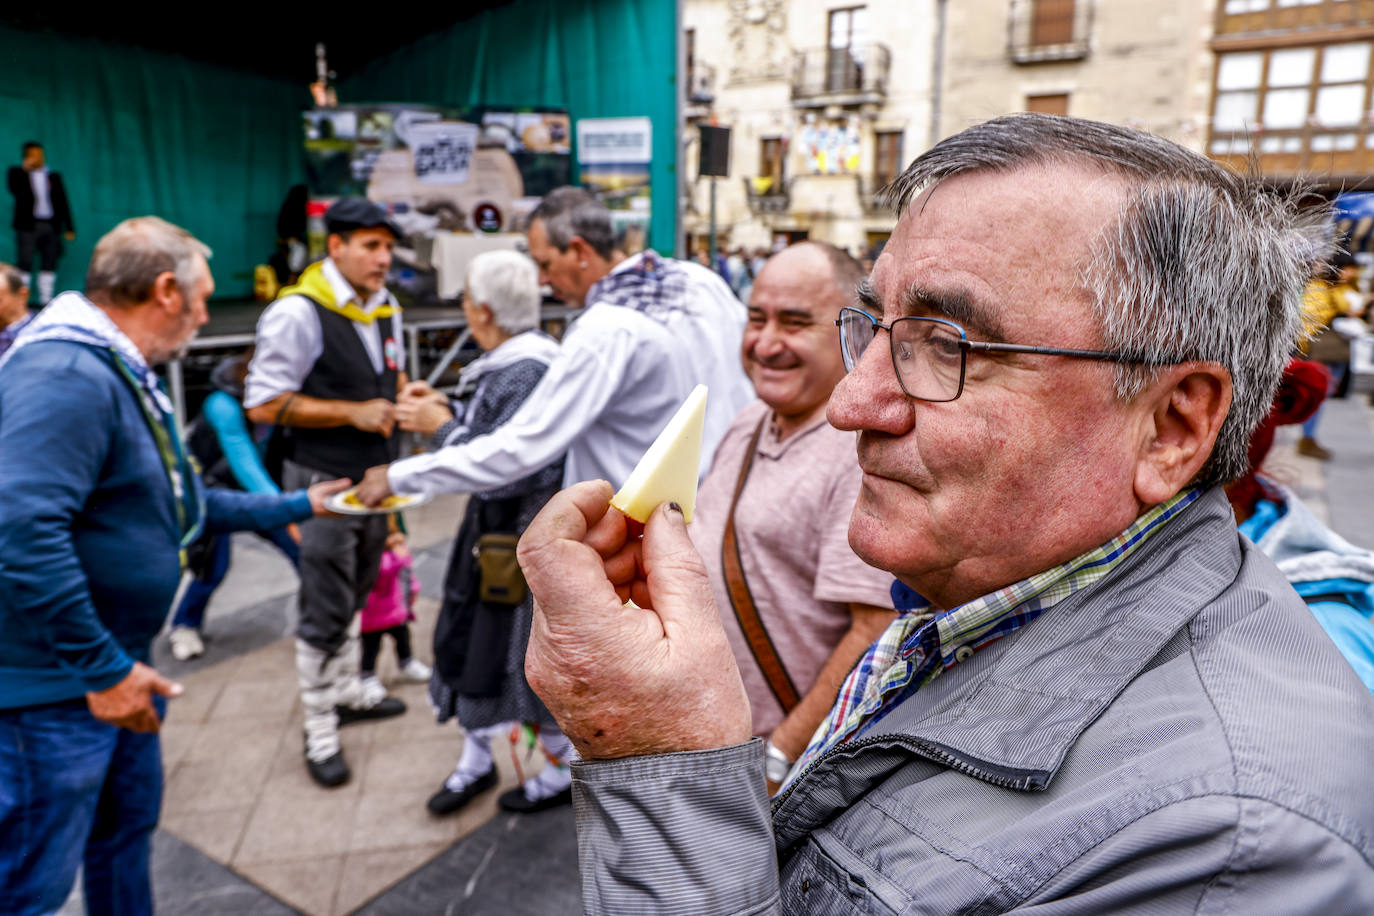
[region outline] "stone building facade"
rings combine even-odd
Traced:
[[[834,0],[687,0],[683,11],[687,47],[685,157],[688,191],[683,220],[692,247],[703,243],[708,226],[710,180],[698,177],[699,140],[695,124],[730,126],[730,177],[716,179],[717,223],[722,247],[764,248],[805,237],[827,240],[861,254],[892,231],[892,215],[873,203],[873,191],[930,144],[935,4],[932,0],[871,0],[866,4]]]

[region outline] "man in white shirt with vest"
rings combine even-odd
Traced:
[[[530,254],[540,269],[540,279],[568,304],[585,307],[569,327],[558,355],[520,410],[499,429],[464,443],[369,470],[357,497],[372,506],[392,493],[480,492],[523,478],[566,452],[564,484],[600,478],[619,486],[697,383],[709,386],[702,451],[709,459],[737,412],[753,399],[753,389],[738,360],[746,312],[722,279],[711,271],[691,263],[664,258],[649,250],[614,263],[614,237],[608,210],[583,189],[564,187],[549,193],[532,213],[528,234]],[[416,382],[406,394],[426,397],[426,389]]]
[[[399,230],[380,207],[362,198],[343,198],[326,211],[329,257],[306,268],[297,285],[286,289],[258,320],[256,350],[245,384],[244,405],[250,421],[281,426],[287,437],[281,483],[288,489],[342,476],[359,481],[366,468],[394,458],[393,440],[395,395],[406,382],[403,360],[401,310],[384,285]],[[375,582],[387,534],[384,515],[316,518],[302,524],[297,665],[304,709],[306,764],[311,777],[325,788],[344,784],[351,776],[340,747],[337,726],[360,720],[400,715],[406,708],[399,699],[387,697],[379,682],[359,680],[360,649],[357,616]]]

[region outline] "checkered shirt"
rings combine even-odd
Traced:
[[[586,298],[587,303],[602,303],[634,309],[662,323],[670,312],[688,307],[689,277],[681,263],[660,256],[652,250],[645,250],[636,264],[609,274],[591,287]]]
[[[989,643],[1028,624],[1046,610],[1080,590],[1100,581],[1146,540],[1201,495],[1202,490],[1190,489],[1149,510],[1117,537],[1062,564],[946,612],[930,615],[930,602],[899,581],[892,585],[894,605],[901,613],[861,659],[843,683],[834,706],[789,776],[789,782],[814,760],[832,748],[871,727],[927,683]]]

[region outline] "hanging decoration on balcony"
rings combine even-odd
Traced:
[[[844,121],[823,122],[807,124],[801,131],[799,137],[808,172],[812,174],[857,174],[860,169],[860,133],[857,119],[852,117]]]

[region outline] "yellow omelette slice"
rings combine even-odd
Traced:
[[[693,517],[701,455],[707,391],[706,385],[697,385],[639,462],[625,483],[612,499],[611,505],[628,517],[644,523],[661,502],[675,502],[682,508],[685,521],[690,523]]]

